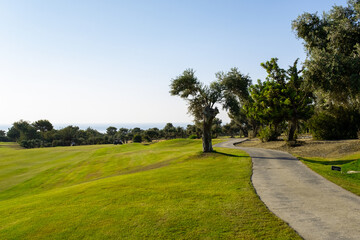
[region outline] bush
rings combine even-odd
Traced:
[[[309,121],[309,126],[312,134],[315,139],[322,140],[352,139],[358,138],[357,134],[359,127],[360,115],[358,111],[346,109],[342,107],[338,107],[330,110],[320,112],[315,114]]]
[[[152,142],[152,139],[147,135],[145,135],[144,138],[145,141],[148,142]]]
[[[0,136],[0,142],[8,142],[11,140],[7,137],[5,136]]]
[[[30,140],[23,140],[20,142],[20,146],[24,147],[25,148],[38,148],[43,146],[42,143],[42,141],[38,139],[32,139]]]
[[[133,142],[136,143],[141,143],[142,141],[142,136],[140,135],[135,135],[133,138]]]
[[[269,126],[267,126],[262,128],[261,128],[259,132],[259,137],[262,142],[275,141],[280,135],[279,133],[274,130],[274,129]]]
[[[190,134],[189,139],[197,139],[197,136],[195,135],[191,135]]]

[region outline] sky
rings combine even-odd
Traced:
[[[10,124],[21,119],[33,122],[40,119],[47,119],[53,123],[79,124],[84,123],[191,123],[193,118],[187,114],[186,100],[169,94],[171,80],[189,68],[194,69],[199,80],[207,84],[215,80],[215,73],[236,67],[244,74],[248,74],[254,82],[265,79],[266,73],[259,64],[277,56],[281,67],[286,68],[299,58],[302,63],[306,57],[301,40],[297,39],[291,28],[291,22],[304,12],[321,13],[330,9],[334,5],[346,5],[346,1],[328,0],[305,0],[301,1],[289,0],[257,0],[253,1],[239,0],[130,0],[126,1],[104,0],[0,0],[0,124]],[[225,123],[229,122],[226,112],[222,111],[218,116]]]

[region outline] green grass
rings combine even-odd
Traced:
[[[360,171],[360,153],[351,155],[338,159],[314,158],[305,158],[299,157],[300,160],[313,170],[327,179],[331,181],[345,189],[354,193],[360,196],[360,173],[351,174],[347,174],[348,171]],[[337,171],[331,170],[331,166],[340,166],[343,171]]]
[[[267,209],[255,193],[250,181],[251,173],[251,160],[245,153],[237,150],[216,148],[217,152],[206,154],[201,153],[201,142],[197,140],[172,140],[149,145],[133,144],[118,146],[106,145],[48,148],[27,150],[18,148],[13,144],[0,144],[0,239],[223,239],[301,239],[296,233]]]
[[[346,173],[350,171],[360,171],[360,159],[356,159],[358,160],[352,161],[343,165],[342,167],[342,171]]]

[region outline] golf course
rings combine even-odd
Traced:
[[[0,240],[160,240],[164,239],[215,240],[220,239],[269,240],[360,240],[360,0],[246,1],[179,1],[79,0],[75,1],[5,0],[0,2],[1,35],[0,107]]]
[[[289,226],[270,212],[257,196],[251,183],[251,158],[243,151],[221,148],[215,148],[213,153],[201,153],[201,140],[178,139],[151,144],[104,145],[27,149],[23,149],[14,143],[0,143],[0,239],[191,239],[302,239]],[[213,140],[217,143],[224,140]]]

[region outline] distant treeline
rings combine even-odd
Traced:
[[[81,145],[106,144],[124,144],[130,141],[135,142],[152,142],[153,140],[183,138],[201,138],[202,132],[201,128],[196,125],[189,125],[185,128],[181,127],[176,127],[171,123],[167,123],[163,129],[151,128],[146,130],[136,127],[131,129],[123,128],[117,128],[113,126],[109,126],[106,130],[106,133],[102,133],[90,127],[84,130],[81,129],[77,126],[70,125],[58,130],[54,129],[52,123],[47,120],[39,120],[32,123],[22,120],[14,122],[11,128],[9,128],[7,132],[0,130],[0,141],[5,142],[17,142],[23,147],[27,148],[50,147],[62,146]],[[239,134],[240,129],[233,125],[229,124],[222,126],[220,118],[215,120],[212,128],[213,136],[216,137],[220,135],[230,135]]]

